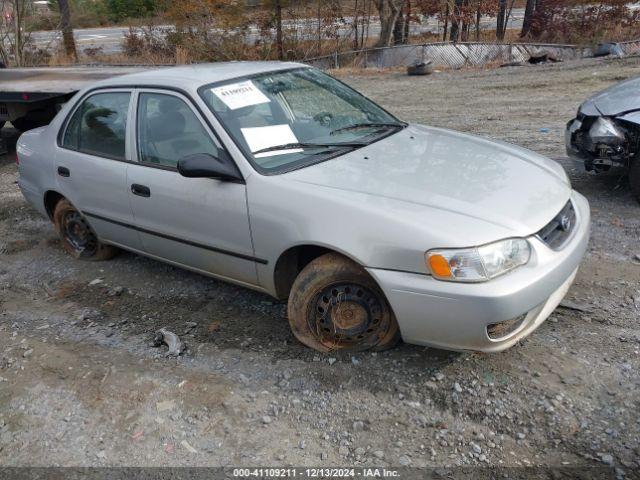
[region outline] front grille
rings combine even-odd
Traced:
[[[573,205],[570,200],[559,213],[544,227],[537,233],[538,238],[541,240],[551,248],[556,250],[561,248],[570,236],[576,224],[576,213]]]

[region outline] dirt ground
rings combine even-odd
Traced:
[[[563,128],[586,96],[617,81],[640,74],[640,59],[590,60],[554,65],[440,73],[425,78],[378,72],[342,75],[344,79],[405,120],[458,129],[519,144],[556,159],[567,169],[575,188],[587,196],[593,208],[593,230],[590,248],[568,297],[579,309],[560,308],[529,338],[508,351],[496,355],[461,354],[405,345],[385,353],[323,356],[300,346],[288,330],[285,305],[259,294],[128,253],[102,263],[81,263],[64,254],[49,223],[25,203],[17,187],[13,152],[0,158],[0,466],[324,465],[433,466],[614,466],[618,476],[634,477],[640,469],[640,211],[618,174],[590,175],[564,157]],[[154,332],[163,326],[175,332],[188,344],[188,353],[176,360],[149,346]],[[15,144],[15,132],[3,129],[10,145]]]

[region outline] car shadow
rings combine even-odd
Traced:
[[[0,130],[0,151],[7,151],[3,154],[0,154],[0,167],[15,162],[15,147],[18,139],[21,133],[13,128],[5,127]]]
[[[66,256],[56,240],[45,245],[58,252],[45,252],[46,256],[71,267],[86,278],[82,281],[58,286],[59,290],[70,294],[59,299],[63,302],[72,301],[83,309],[101,312],[91,322],[115,329],[126,339],[141,335],[150,337],[162,327],[179,335],[187,344],[205,346],[213,351],[235,356],[239,353],[259,356],[268,364],[286,360],[309,363],[348,365],[365,369],[367,362],[374,360],[391,366],[398,364],[406,370],[424,375],[427,371],[433,374],[457,359],[460,354],[447,351],[400,343],[395,348],[382,352],[341,352],[319,353],[299,343],[292,333],[287,320],[286,302],[278,301],[266,294],[207,277],[142,256],[124,251],[110,261],[97,264],[78,263]],[[356,381],[331,375],[320,368],[314,381],[328,388],[343,381]],[[99,285],[89,285],[94,276],[103,280]],[[115,296],[112,291],[118,286],[123,292]],[[87,276],[87,268],[96,269]]]
[[[630,190],[628,178],[622,168],[613,168],[608,171],[599,173],[587,172],[581,162],[565,157],[554,158],[568,173],[573,188],[588,198],[589,202],[593,205],[597,205],[605,203],[610,205],[617,204],[623,206],[640,207],[640,204],[633,197]]]

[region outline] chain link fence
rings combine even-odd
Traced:
[[[527,61],[530,57],[545,54],[559,60],[568,60],[594,56],[592,48],[573,45],[522,43],[499,44],[471,42],[459,43],[438,42],[431,43],[375,48],[338,53],[306,60],[311,65],[325,69],[350,68],[381,68],[407,66],[420,62],[430,60],[435,67],[446,68],[458,68],[469,66],[499,65]],[[619,43],[625,55],[640,54],[640,40]]]
[[[640,39],[631,41],[623,42],[618,42],[621,48],[625,55],[640,55]]]

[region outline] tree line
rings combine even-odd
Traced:
[[[73,36],[73,28],[114,24],[125,25],[135,23],[123,43],[124,54],[141,60],[150,56],[164,62],[179,57],[185,61],[207,61],[238,59],[301,59],[349,50],[437,40],[455,42],[478,41],[537,41],[567,43],[594,43],[601,40],[618,40],[640,37],[639,20],[640,9],[629,9],[626,0],[604,0],[597,2],[589,0],[179,0],[49,0],[48,12],[36,11],[32,0],[0,0],[4,18],[0,25],[0,55],[4,63],[23,64],[34,63],[28,57],[38,51],[30,41],[30,31],[42,29],[59,29],[62,33],[62,53],[73,62],[80,54],[90,55],[90,48],[78,53]],[[517,10],[519,23],[513,22]],[[40,54],[44,57],[49,54],[41,49]]]
[[[498,41],[504,41],[514,8],[524,8],[521,27],[515,32],[518,38],[535,40],[558,39],[563,35],[567,41],[580,39],[586,42],[600,40],[602,32],[619,33],[623,30],[627,30],[631,33],[638,28],[638,12],[628,8],[628,0],[605,0],[597,2],[590,0],[375,0],[375,5],[379,15],[382,29],[376,46],[388,46],[394,44],[409,43],[409,23],[419,23],[423,17],[437,17],[443,25],[442,40],[454,42],[476,40],[480,39],[483,17],[495,18],[494,38]]]

